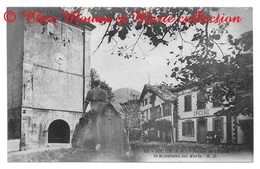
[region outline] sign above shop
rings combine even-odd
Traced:
[[[193,115],[196,116],[208,116],[209,114],[209,110],[207,109],[200,109],[202,110],[197,110],[193,111]]]

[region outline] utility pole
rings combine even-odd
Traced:
[[[148,75],[148,84],[150,84],[150,72]]]

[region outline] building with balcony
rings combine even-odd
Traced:
[[[172,142],[176,142],[177,120],[176,103],[177,105],[177,96],[171,92],[169,87],[162,85],[154,85],[146,84],[143,89],[139,99],[140,106],[140,110],[142,121],[142,126],[143,138],[146,140],[151,141]]]

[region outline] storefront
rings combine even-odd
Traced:
[[[241,144],[245,143],[244,138],[244,133],[241,129],[241,127],[237,125],[238,120],[242,117],[234,118],[236,117],[218,116],[213,115],[221,109],[220,104],[213,103],[209,102],[202,104],[199,102],[200,98],[200,93],[189,90],[185,90],[178,93],[178,113],[179,117],[178,124],[178,141],[183,142],[207,143],[207,136],[213,133],[217,133],[222,138],[220,143],[235,144]]]
[[[223,139],[220,143],[226,143],[227,141],[226,132],[227,128],[226,121],[226,117],[205,116],[203,117],[197,117],[184,119],[180,119],[178,125],[179,130],[178,131],[178,141],[188,141],[200,143],[206,143],[207,141],[207,135],[209,131],[216,132],[220,133],[220,134]]]

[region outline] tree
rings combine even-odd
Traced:
[[[214,58],[207,57],[197,58],[199,56],[197,52],[195,52],[191,55],[184,58],[183,57],[183,61],[189,63],[185,68],[175,71],[174,77],[181,80],[180,86],[190,85],[192,87],[198,87],[198,90],[203,91],[207,97],[206,101],[210,101],[219,102],[224,106],[223,110],[216,113],[216,115],[227,115],[235,117],[241,114],[246,115],[253,117],[253,53],[252,55],[253,48],[252,44],[253,40],[252,38],[253,32],[251,31],[243,34],[237,39],[233,39],[232,35],[228,34],[228,40],[231,47],[228,49],[232,51],[230,55],[223,55],[222,59],[219,60]],[[209,46],[209,52],[213,52],[212,48]],[[206,90],[209,86],[213,86],[210,90]]]
[[[116,35],[122,40],[126,40],[126,36],[136,37],[136,41],[132,44],[124,46],[118,46],[117,55],[128,59],[136,54],[135,50],[137,46],[141,49],[139,45],[139,40],[147,38],[150,44],[154,49],[160,45],[168,46],[171,40],[181,39],[178,49],[181,51],[177,54],[169,52],[175,56],[173,60],[168,59],[167,65],[172,66],[172,70],[171,77],[175,78],[179,83],[178,87],[195,87],[199,90],[205,93],[207,97],[206,101],[214,101],[222,103],[225,108],[223,111],[216,113],[219,115],[224,115],[237,116],[241,114],[253,117],[253,60],[252,47],[253,41],[252,39],[253,35],[252,31],[242,34],[240,38],[235,38],[226,30],[230,23],[226,22],[210,23],[208,21],[192,22],[177,22],[181,16],[192,17],[196,12],[200,13],[209,18],[211,14],[219,10],[218,8],[195,8],[191,7],[175,8],[166,7],[138,8],[130,8],[92,8],[88,10],[94,17],[103,16],[110,16],[111,20],[108,23],[100,21],[101,25],[106,25],[107,28],[100,43],[97,48],[97,50],[107,37],[108,43],[116,40]],[[153,19],[154,16],[165,16],[170,15],[178,19],[173,22],[169,23],[161,22],[146,22],[145,20]],[[136,15],[133,15],[133,11],[144,12],[148,12],[144,20],[135,20]],[[189,31],[193,31],[193,35],[190,40],[186,40],[183,35]],[[189,45],[194,49],[188,54],[183,54],[184,48]],[[126,16],[127,20],[124,22],[116,22],[117,16]],[[213,87],[210,91],[206,91],[209,87]],[[182,67],[175,65],[182,64]],[[116,46],[121,44],[116,42]]]
[[[109,43],[115,40],[116,34],[122,41],[132,33],[137,39],[132,45],[118,47],[117,55],[128,59],[135,55],[135,50],[136,46],[141,49],[138,43],[140,39],[148,38],[154,49],[160,45],[168,46],[170,40],[181,39],[178,49],[181,51],[176,54],[172,51],[170,53],[175,57],[168,61],[167,65],[173,67],[170,76],[180,82],[176,88],[185,88],[189,87],[197,90],[205,94],[206,98],[202,100],[205,102],[211,101],[218,102],[223,105],[223,110],[214,113],[219,116],[224,115],[230,117],[237,117],[241,114],[253,117],[253,32],[251,31],[242,34],[239,38],[235,38],[228,32],[227,28],[229,24],[224,22],[220,23],[198,22],[174,22],[170,24],[158,22],[153,23],[149,22],[135,22],[133,17],[131,11],[148,11],[151,15],[146,18],[150,18],[154,15],[164,15],[168,14],[178,18],[185,14],[187,16],[192,16],[198,10],[199,12],[204,11],[204,15],[209,16],[213,12],[219,10],[215,8],[125,8],[114,8],[106,9],[94,8],[89,11],[95,16],[100,15],[110,15],[112,19],[108,24],[106,31],[100,43],[97,48],[97,50],[106,37]],[[252,133],[253,119],[245,123],[241,121],[238,124],[244,132],[252,138]],[[119,15],[125,15],[130,19],[123,23],[114,21],[115,17]],[[184,33],[192,30],[194,29],[192,38],[189,40],[184,39]],[[188,54],[183,54],[184,48],[188,45],[194,49]],[[136,36],[133,30],[138,31]],[[181,64],[183,67],[176,66]]]
[[[131,98],[126,102],[121,104],[122,108],[122,114],[126,131],[127,131],[128,137],[129,139],[130,132],[136,129],[140,130],[141,125],[141,121],[139,111],[140,105],[138,103],[138,96],[133,94],[130,94]]]
[[[113,101],[115,96],[113,92],[112,93],[112,88],[104,81],[100,81],[100,88],[106,91],[108,95],[108,99],[109,101]],[[95,80],[93,79],[99,78],[99,76],[96,70],[92,68],[90,72],[91,80],[91,88],[94,88],[94,86],[92,82]]]
[[[181,32],[188,30],[192,26],[197,23],[187,22],[182,22],[181,25],[178,21],[178,18],[183,15],[191,16],[194,12],[201,8],[191,8],[187,7],[183,8],[175,8],[165,7],[156,8],[158,7],[150,8],[131,7],[121,8],[101,8],[99,7],[95,8],[89,8],[88,10],[95,19],[101,16],[110,16],[110,22],[99,20],[100,24],[103,26],[108,26],[97,48],[94,52],[95,53],[96,51],[104,41],[107,38],[109,44],[113,41],[116,42],[117,51],[116,54],[123,57],[128,59],[132,57],[136,54],[135,50],[137,47],[142,50],[139,45],[139,41],[143,38],[145,39],[148,38],[151,45],[155,48],[160,45],[168,45],[170,40],[166,40],[168,36],[173,39]],[[150,20],[156,16],[167,16],[170,15],[175,17],[175,21],[171,23],[163,22],[158,21],[158,20],[150,22]],[[121,40],[125,40],[128,35],[136,39],[136,41],[129,45],[120,46],[116,39],[117,35]],[[119,17],[128,18],[123,21],[119,22],[115,20]],[[145,19],[137,19],[142,18],[142,12]]]

